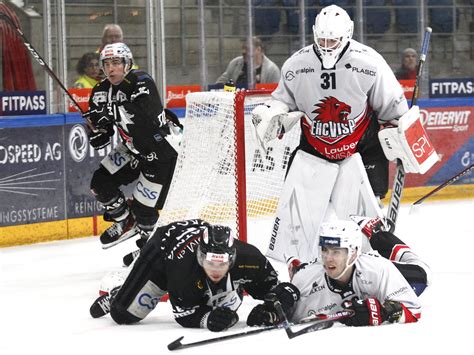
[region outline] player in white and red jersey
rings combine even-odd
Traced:
[[[358,225],[351,221],[334,220],[322,224],[319,240],[319,261],[308,264],[297,272],[292,279],[292,284],[298,288],[300,295],[300,300],[295,299],[287,315],[293,322],[298,322],[307,317],[323,314],[331,314],[346,308],[352,309],[356,312],[353,317],[340,320],[344,324],[352,326],[380,325],[385,322],[396,323],[408,323],[415,322],[420,318],[421,308],[418,298],[408,282],[393,263],[375,252],[361,253],[362,241],[362,232]],[[256,320],[251,325],[269,325],[281,322],[271,302],[265,302],[265,304],[256,306],[251,312],[248,318]]]
[[[388,192],[388,161],[384,153],[385,148],[395,152],[402,161],[407,172],[423,172],[413,152],[405,150],[399,142],[404,141],[404,132],[399,132],[380,140],[377,136],[381,126],[387,124],[396,125],[398,120],[415,118],[419,114],[418,107],[409,110],[403,91],[388,64],[375,50],[352,39],[353,23],[346,11],[334,4],[322,9],[316,18],[313,28],[315,43],[303,48],[291,56],[283,65],[280,81],[269,102],[254,109],[252,113],[257,135],[265,151],[267,142],[289,131],[296,123],[300,123],[302,133],[299,146],[292,154],[286,180],[280,198],[267,256],[283,261],[294,255],[305,261],[313,260],[317,251],[316,239],[320,224],[334,214],[339,218],[347,220],[351,214],[384,218],[378,202]]]

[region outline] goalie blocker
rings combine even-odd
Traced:
[[[415,105],[398,120],[398,127],[388,128],[381,130],[378,134],[381,145],[388,160],[393,160],[400,159],[406,172],[423,174],[429,170],[439,159],[437,154],[421,122],[419,107]]]

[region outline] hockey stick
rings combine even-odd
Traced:
[[[388,208],[387,218],[387,222],[390,228],[390,232],[394,232],[401,202],[402,194],[405,182],[406,173],[401,160],[397,158],[397,163],[391,195]],[[417,104],[419,93],[419,88],[421,81],[421,75],[428,51],[430,39],[432,31],[431,27],[426,27],[423,39],[419,62],[418,64],[416,78],[413,94],[411,102],[411,107]]]
[[[182,336],[169,344],[167,346],[170,351],[209,344],[223,341],[233,339],[249,336],[276,329],[281,327],[277,325],[273,325],[271,326],[266,326],[261,328],[249,330],[233,334],[212,338],[194,342],[190,343],[180,343],[184,336]]]
[[[46,63],[45,61],[28,40],[20,28],[16,26],[16,25],[10,17],[4,13],[0,12],[0,19],[4,19],[16,32],[23,42],[25,46],[36,60],[45,70],[50,76],[62,89],[67,95],[71,101],[74,105],[84,117],[88,125],[95,133],[97,130],[92,123],[88,118],[84,116],[84,112],[74,98],[69,92],[64,85],[51,69]]]
[[[335,322],[343,319],[352,317],[354,314],[354,310],[344,310],[336,312],[332,314],[322,314],[309,318],[305,318],[301,323],[311,322],[311,324],[297,331],[293,331],[280,302],[276,301],[274,305],[280,319],[283,319],[282,325],[286,332],[289,339],[292,339],[298,336],[320,330],[326,329],[332,327]]]
[[[466,168],[443,183],[413,203],[412,206],[418,205],[422,203],[423,201],[442,189],[451,184],[457,181],[463,177],[465,175],[469,174],[474,167],[474,164],[472,164]]]
[[[294,324],[289,323],[285,315],[279,319],[283,319],[283,322],[277,325],[266,326],[260,328],[223,336],[190,343],[180,343],[184,336],[182,336],[174,341],[167,346],[170,351],[209,344],[237,338],[249,336],[276,329],[286,328],[285,329],[288,335],[287,327],[292,334],[296,334],[288,338],[292,338],[307,333],[328,328],[332,326],[335,321],[352,316],[352,311],[341,311],[350,313],[350,315],[336,313],[329,315],[319,315],[312,317],[303,319],[300,323]],[[307,324],[311,323],[310,325],[296,332],[292,332],[290,328],[292,326],[302,324]]]

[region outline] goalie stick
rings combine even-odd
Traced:
[[[472,164],[466,168],[449,179],[416,201],[412,204],[413,206],[421,204],[424,200],[428,198],[442,189],[453,183],[457,181],[465,175],[469,174],[474,167],[474,164]]]
[[[288,335],[290,339],[300,335],[331,327],[335,321],[352,316],[354,311],[342,311],[334,314],[326,315],[317,315],[303,319],[300,323],[294,324],[289,323],[283,312],[283,322],[277,325],[267,326],[227,335],[184,344],[181,342],[185,336],[181,337],[172,342],[167,346],[170,351],[177,350],[214,343],[253,335],[272,330],[284,328],[288,334],[289,330],[293,334],[291,337]],[[302,329],[294,332],[291,330],[291,326],[303,324],[307,324],[311,324]]]
[[[88,118],[84,116],[84,112],[81,108],[77,102],[64,85],[52,70],[46,63],[46,62],[42,57],[31,44],[22,31],[13,21],[6,13],[0,12],[0,19],[4,19],[16,32],[17,34],[22,40],[25,46],[36,60],[44,69],[52,79],[56,81],[56,82],[67,95],[71,101],[85,119],[88,126],[93,132],[97,132],[97,130],[92,123]]]
[[[387,223],[389,224],[390,232],[394,232],[395,230],[396,222],[399,212],[406,174],[401,160],[397,159],[396,171],[395,172],[391,195],[388,207],[387,218]],[[419,94],[419,88],[421,80],[421,75],[428,51],[430,39],[432,31],[431,27],[426,27],[423,39],[419,62],[418,64],[415,84],[410,107],[416,105]]]

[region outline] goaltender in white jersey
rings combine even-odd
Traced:
[[[348,221],[332,221],[322,225],[319,241],[320,249],[319,262],[311,263],[297,272],[291,281],[300,291],[300,300],[295,304],[291,317],[294,321],[320,314],[330,314],[346,308],[351,308],[355,310],[355,315],[350,320],[346,320],[346,325],[379,325],[385,321],[401,323],[415,322],[420,317],[421,307],[418,298],[406,280],[392,262],[375,253],[360,253],[362,233],[355,223]]]
[[[389,158],[401,158],[407,172],[423,173],[427,166],[420,169],[421,161],[416,159],[412,151],[403,146],[405,132],[396,132],[379,141],[377,136],[382,125],[389,124],[396,125],[404,119],[419,118],[419,109],[415,106],[409,110],[403,91],[388,64],[375,50],[352,39],[353,23],[346,11],[334,4],[322,9],[316,18],[313,28],[315,43],[303,48],[288,59],[283,65],[279,85],[272,95],[273,100],[264,105],[257,106],[252,113],[257,135],[264,150],[269,141],[289,131],[296,123],[300,123],[302,133],[299,145],[290,158],[290,166],[280,198],[267,256],[283,261],[294,255],[303,261],[311,261],[317,253],[315,238],[322,222],[335,214],[338,218],[346,220],[352,215],[384,218],[378,202],[388,192],[388,161],[384,153],[386,148],[397,153]]]

